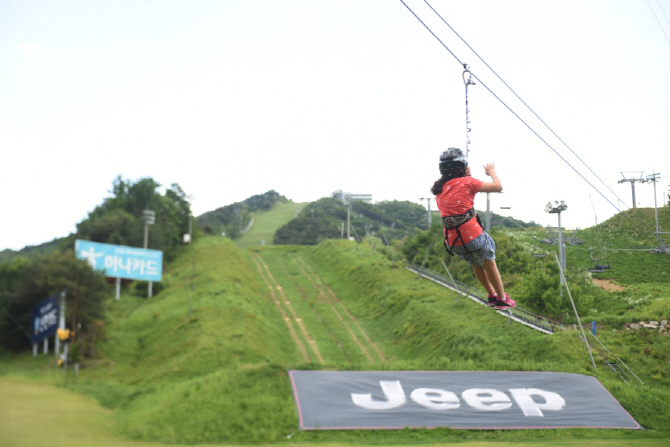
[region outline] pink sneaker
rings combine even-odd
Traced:
[[[513,308],[516,306],[515,301],[510,299],[508,294],[506,293],[505,292],[505,297],[503,300],[497,299],[497,300],[495,304],[495,309],[498,310],[503,310],[511,308]]]
[[[488,295],[488,302],[487,306],[490,307],[494,307],[496,304],[497,298],[497,294],[492,294],[494,295]]]

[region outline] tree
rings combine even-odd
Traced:
[[[118,176],[113,183],[112,196],[106,199],[90,213],[88,217],[78,224],[76,233],[70,237],[69,248],[73,248],[75,239],[82,239],[112,244],[142,247],[144,242],[144,222],[142,215],[144,210],[149,209],[156,213],[156,219],[149,232],[149,248],[162,250],[167,261],[172,258],[177,247],[181,246],[183,234],[189,231],[190,207],[186,194],[177,184],[173,184],[162,195],[157,191],[161,185],[150,178],[143,178],[133,183]]]
[[[76,333],[84,333],[92,329],[97,321],[104,320],[105,315],[103,303],[110,294],[110,287],[101,273],[93,271],[87,262],[76,258],[73,252],[69,250],[64,252],[55,252],[37,258],[31,262],[18,264],[10,267],[2,266],[2,304],[6,311],[4,319],[0,320],[0,341],[5,349],[17,351],[30,347],[24,331],[31,329],[32,308],[46,298],[61,290],[66,290],[66,316],[67,326]],[[7,314],[11,314],[16,321],[9,321]],[[18,323],[24,330],[16,328]]]

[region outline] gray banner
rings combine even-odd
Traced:
[[[440,427],[486,429],[566,428],[576,427],[591,428],[619,428],[638,429],[642,428],[594,377],[577,374],[545,372],[511,372],[353,371],[295,371],[289,371],[299,416],[299,428],[304,430],[319,429],[395,429],[407,427]]]

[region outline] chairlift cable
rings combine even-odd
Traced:
[[[472,77],[473,77],[506,108],[548,147],[591,187],[597,192],[611,205],[618,210],[620,209],[615,205],[598,189],[590,182],[556,150],[527,123],[515,112],[478,77],[474,73],[470,72]],[[411,13],[459,63],[463,67],[463,63],[452,51],[430,28],[426,23],[422,21],[410,7],[406,4],[404,0],[399,0]],[[624,216],[640,233],[645,234],[628,216],[624,215]],[[648,235],[647,236],[652,242],[656,242]]]

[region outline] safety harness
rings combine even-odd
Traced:
[[[446,216],[442,218],[442,226],[447,230],[454,230],[457,232],[457,236],[456,240],[460,239],[462,244],[468,252],[470,252],[462,237],[459,227],[461,226],[473,218],[476,218],[479,225],[483,228],[481,220],[474,207],[463,214],[452,216]],[[446,231],[445,232],[444,246],[447,252],[453,257],[455,255],[450,249],[447,243],[448,235]]]

